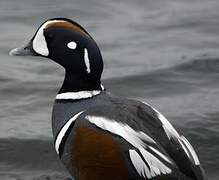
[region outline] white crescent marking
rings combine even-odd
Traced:
[[[90,73],[91,72],[90,67],[90,62],[88,54],[88,51],[85,47],[84,52],[85,50],[84,54],[84,58],[85,64],[87,68],[87,72]]]
[[[61,128],[60,132],[59,132],[55,141],[55,148],[58,155],[59,153],[59,147],[62,141],[62,140],[64,137],[71,124],[77,119],[80,114],[84,112],[85,111],[82,111],[80,112],[75,115],[70,119],[69,119],[65,125]]]
[[[49,55],[49,51],[48,49],[46,40],[44,34],[44,29],[50,24],[56,22],[61,22],[63,21],[55,20],[50,20],[52,21],[48,21],[43,24],[39,29],[36,34],[33,40],[33,48],[35,52],[44,56],[48,56]]]

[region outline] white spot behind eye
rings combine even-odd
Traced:
[[[72,49],[76,49],[77,45],[76,42],[72,41],[73,42],[70,42],[67,44],[68,48]]]

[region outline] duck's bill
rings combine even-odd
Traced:
[[[14,56],[37,56],[37,54],[33,49],[30,43],[26,46],[13,49],[9,52],[9,55]]]

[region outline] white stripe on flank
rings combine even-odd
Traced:
[[[101,93],[101,91],[99,90],[95,90],[91,91],[85,91],[73,92],[69,92],[57,94],[56,99],[66,99],[64,100],[68,99],[77,100],[81,99],[90,98],[97,95]]]
[[[62,141],[62,140],[64,137],[71,124],[77,119],[80,114],[84,112],[85,111],[82,111],[80,112],[75,115],[69,120],[67,122],[61,129],[57,136],[56,140],[55,141],[55,148],[58,155],[59,153],[59,147]]]
[[[85,47],[84,52],[85,50],[84,56],[85,64],[87,68],[87,72],[90,73],[91,72],[90,67],[90,62],[89,58],[88,51]]]
[[[186,146],[188,150],[191,154],[192,155],[188,157],[192,157],[195,164],[196,165],[200,165],[200,162],[196,153],[194,149],[187,139],[183,136],[182,135],[181,139]]]

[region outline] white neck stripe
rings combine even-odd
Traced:
[[[90,98],[97,95],[101,93],[101,90],[94,90],[92,91],[85,91],[73,92],[69,92],[58,94],[56,97],[56,99],[61,99],[68,100],[66,99],[76,100]]]

